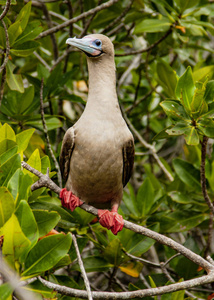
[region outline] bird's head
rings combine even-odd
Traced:
[[[65,43],[76,47],[81,50],[90,58],[98,58],[104,56],[114,56],[114,48],[112,43],[110,39],[104,35],[100,34],[93,34],[85,36],[81,39],[73,38],[68,38]]]

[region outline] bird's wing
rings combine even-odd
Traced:
[[[70,160],[74,146],[74,142],[75,138],[74,129],[75,128],[71,127],[66,131],[64,138],[63,139],[61,151],[59,161],[61,173],[64,180],[67,181],[67,179],[69,174],[70,166]]]
[[[123,157],[123,175],[122,180],[124,188],[125,186],[128,182],[131,176],[132,171],[134,162],[134,154],[135,152],[134,147],[134,143],[133,139],[130,139],[129,141],[125,143],[122,149]]]

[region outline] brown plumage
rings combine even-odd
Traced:
[[[127,183],[131,175],[134,159],[134,144],[133,137],[126,124],[121,114],[116,93],[116,79],[115,74],[114,51],[113,45],[109,38],[100,34],[93,34],[81,39],[68,39],[67,43],[74,45],[84,51],[87,55],[87,59],[89,74],[89,91],[87,103],[84,112],[80,118],[66,133],[63,140],[60,158],[60,163],[61,171],[66,182],[66,189],[71,191],[83,201],[98,208],[111,208],[116,212],[121,201],[123,193],[123,188]]]

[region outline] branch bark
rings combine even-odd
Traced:
[[[92,291],[93,299],[121,299],[125,299],[142,298],[148,296],[162,295],[163,294],[173,292],[180,290],[187,289],[195,286],[212,282],[214,279],[214,270],[210,274],[200,277],[182,282],[176,283],[170,285],[142,290],[133,291],[129,292],[116,292]],[[87,291],[80,290],[69,288],[65,286],[54,284],[43,279],[39,276],[39,280],[47,287],[55,290],[64,295],[82,298],[87,298]]]

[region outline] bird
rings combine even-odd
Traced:
[[[122,216],[117,213],[123,194],[123,189],[128,182],[132,173],[134,161],[134,138],[122,116],[116,91],[116,70],[114,58],[114,47],[112,42],[107,36],[100,34],[91,34],[81,38],[67,38],[66,44],[73,46],[84,52],[86,55],[88,68],[89,82],[88,97],[84,111],[76,123],[66,131],[63,139],[62,144],[59,162],[62,175],[66,183],[60,194],[61,201],[63,206],[73,211],[76,207],[86,203],[95,207],[98,209],[98,218],[101,225],[112,231],[115,235],[122,230],[124,223]]]

